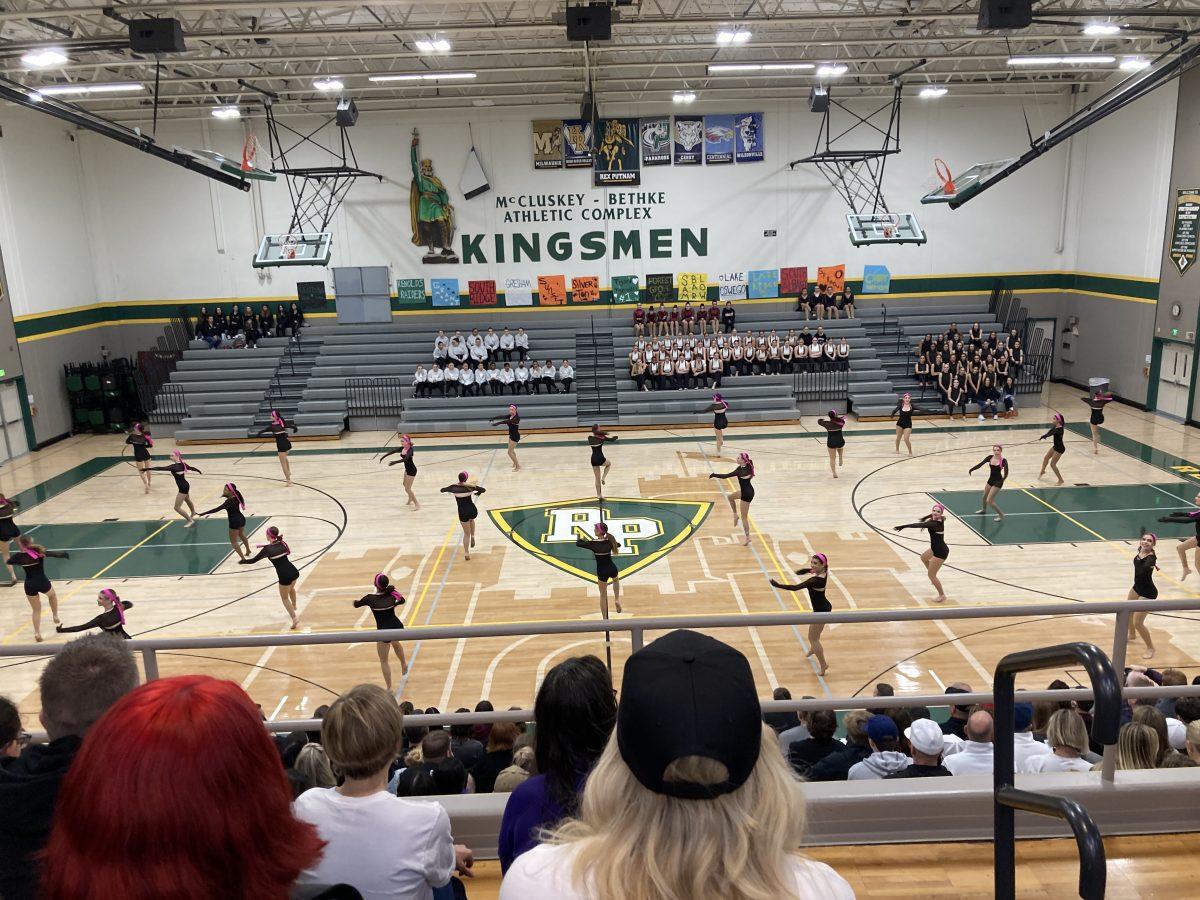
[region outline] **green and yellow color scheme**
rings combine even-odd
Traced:
[[[492,521],[515,544],[549,565],[590,582],[595,582],[595,563],[592,551],[575,546],[578,538],[595,539],[594,526],[603,520],[620,545],[612,560],[622,577],[640,571],[672,551],[696,532],[711,510],[713,503],[706,501],[684,501],[631,498],[599,498],[591,497],[489,510]]]

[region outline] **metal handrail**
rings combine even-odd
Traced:
[[[1014,783],[1015,676],[1019,673],[1079,664],[1087,671],[1095,697],[1092,713],[1092,738],[1107,747],[1116,743],[1120,727],[1121,689],[1113,664],[1105,654],[1092,644],[1077,642],[1007,654],[997,666],[993,683],[995,724],[993,777],[994,793],[994,862],[995,896],[1001,900],[1015,899],[1015,813],[1017,809],[1064,820],[1072,828],[1080,854],[1079,895],[1086,900],[1102,900],[1106,891],[1105,852],[1099,829],[1081,804],[1064,798],[1016,789]]]

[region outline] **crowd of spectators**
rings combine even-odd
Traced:
[[[846,287],[840,292],[822,285],[810,285],[806,293],[797,297],[796,311],[804,313],[806,319],[835,319],[843,317],[856,319],[855,296],[850,288]]]
[[[433,344],[433,362],[429,367],[417,365],[413,378],[414,396],[419,398],[518,395],[569,393],[575,380],[575,371],[569,360],[562,359],[557,369],[550,358],[540,363],[529,355],[529,336],[522,327],[514,333],[505,327],[499,334],[490,326],[482,334],[477,328],[464,336],[460,331],[448,336],[443,330],[438,332]]]
[[[927,390],[936,392],[940,403],[951,417],[966,416],[968,405],[976,410],[979,419],[1016,416],[1017,383],[1026,360],[1019,333],[1014,328],[1003,336],[994,331],[985,333],[977,321],[963,335],[955,322],[941,335],[926,334],[914,349],[915,360],[912,372],[921,386],[922,397]]]
[[[273,309],[265,302],[256,313],[249,305],[234,306],[227,316],[220,305],[211,313],[202,305],[193,323],[193,338],[206,342],[213,349],[255,348],[260,340],[266,337],[282,337],[295,335],[304,324],[305,316],[298,303],[287,305],[278,302]]]
[[[687,302],[644,307],[639,301],[633,312],[633,322],[635,337],[663,338],[695,335],[715,335],[721,332],[730,333],[735,329],[736,311],[732,302],[727,300],[722,307],[715,300],[708,304]]]

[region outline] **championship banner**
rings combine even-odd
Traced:
[[[571,283],[571,303],[598,303],[600,299],[600,281],[598,276],[585,276],[583,277],[573,277]]]
[[[537,280],[538,286],[538,300],[540,306],[565,305],[566,301],[566,290],[565,277],[561,275],[546,276],[540,275]]]
[[[469,306],[496,306],[498,301],[496,284],[495,280],[468,280],[468,286]]]
[[[505,280],[504,287],[505,306],[531,306],[533,302],[533,284],[532,279],[525,277],[510,277]]]
[[[818,285],[824,286],[827,292],[838,293],[843,292],[845,285],[845,266],[843,265],[824,267],[818,267]]]
[[[614,303],[637,303],[640,297],[637,275],[613,276],[611,284],[612,299]]]
[[[748,273],[749,283],[748,295],[750,299],[774,298],[779,296],[778,288],[779,274],[778,270],[753,270]]]
[[[600,121],[594,154],[593,183],[595,187],[618,186],[635,186],[640,184],[640,168],[638,142],[638,120],[631,119],[605,119]]]
[[[554,169],[563,167],[563,122],[559,120],[533,120],[532,125],[534,169]]]
[[[431,279],[432,307],[456,307],[460,306],[459,284],[458,279],[454,278]]]
[[[780,269],[780,293],[784,296],[803,296],[808,294],[808,280],[807,267],[785,267]]]
[[[1177,195],[1169,254],[1172,261],[1176,266],[1181,276],[1195,263],[1197,252],[1197,228],[1200,215],[1200,189],[1179,189]]]
[[[646,278],[646,287],[647,301],[653,303],[662,303],[673,302],[673,276],[669,274],[648,274]]]
[[[734,115],[710,115],[704,117],[704,160],[706,165],[732,163],[734,156],[734,131],[733,127]]]
[[[423,278],[413,278],[411,279],[399,279],[396,283],[396,289],[397,301],[399,305],[423,305],[426,299],[425,288],[425,282]]]
[[[764,160],[764,146],[763,113],[745,113],[734,116],[735,148],[735,158],[738,163],[760,161]]]
[[[566,168],[589,168],[593,165],[592,150],[592,143],[593,133],[592,123],[584,119],[567,119],[562,122],[564,155]]]
[[[863,294],[887,294],[890,290],[890,272],[885,266],[867,265],[864,269],[862,288]]]
[[[730,300],[747,299],[747,282],[746,273],[740,272],[726,272],[718,274],[719,297],[721,301]]]
[[[678,300],[703,303],[707,298],[707,273],[682,272],[678,274]]]
[[[641,161],[644,166],[661,165],[669,165],[671,161],[671,131],[669,117],[643,119],[639,121],[641,153]]]
[[[704,137],[704,128],[703,117],[697,116],[675,116],[672,130],[673,146],[673,160],[675,165],[697,165],[701,163]]]

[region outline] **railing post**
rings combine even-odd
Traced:
[[[152,649],[143,649],[142,652],[144,672],[146,681],[156,680],[160,677],[158,668],[156,651]]]
[[[644,647],[644,631],[640,628],[631,629],[630,636],[631,638],[632,652],[636,653]]]
[[[1111,658],[1114,670],[1123,674],[1125,667],[1128,643],[1128,627],[1131,613],[1126,609],[1116,614],[1114,622],[1114,637]],[[1101,768],[1101,781],[1112,785],[1115,778],[1115,769],[1117,758],[1117,744],[1104,746]]]

